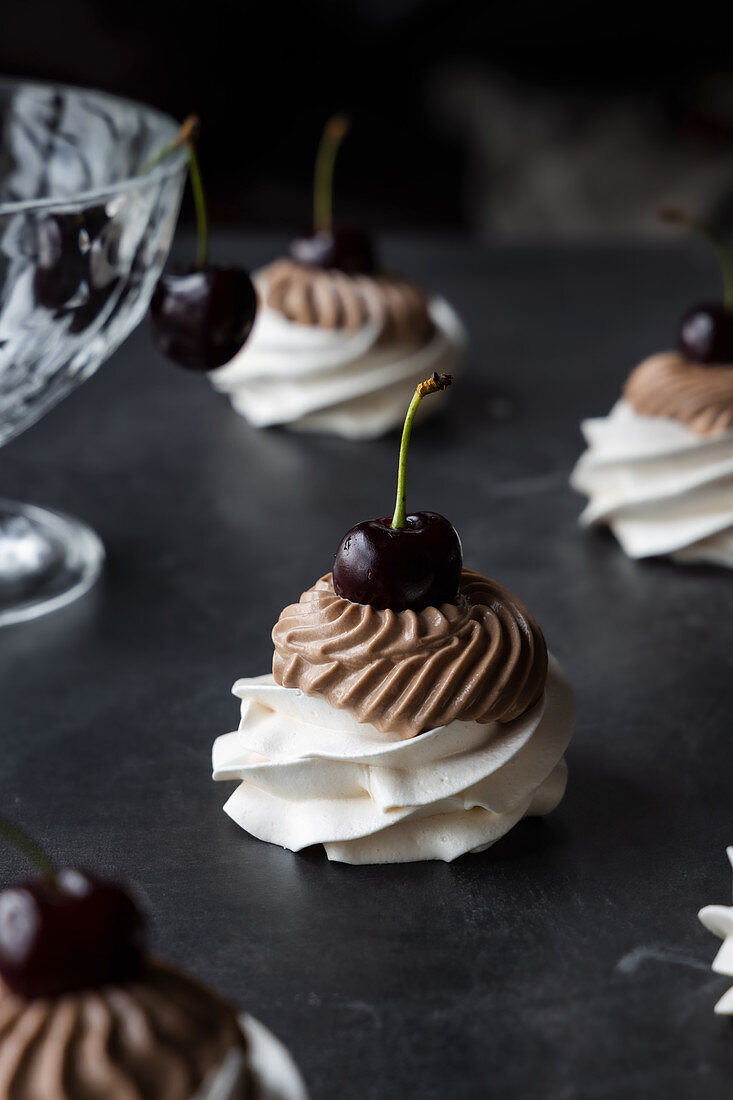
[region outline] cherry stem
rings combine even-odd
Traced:
[[[22,853],[36,868],[45,879],[54,880],[57,873],[57,868],[39,845],[23,831],[4,816],[0,815],[0,836]]]
[[[404,423],[399,454],[397,492],[391,527],[395,530],[403,528],[406,523],[406,463],[413,422],[418,408],[423,398],[428,394],[444,390],[451,385],[453,380],[451,375],[445,374],[440,375],[436,372],[432,377],[418,384],[407,411]]]
[[[333,223],[333,180],[336,157],[340,146],[350,127],[350,119],[343,115],[334,115],[326,124],[319,145],[315,161],[313,223],[315,232],[331,232]]]
[[[670,224],[681,226],[690,231],[708,243],[714,250],[717,256],[722,275],[724,295],[723,300],[725,309],[733,312],[733,256],[730,250],[720,238],[704,224],[691,216],[686,211],[676,208],[665,208],[659,212],[660,219]]]
[[[196,212],[197,230],[197,268],[202,269],[206,266],[208,259],[208,223],[205,197],[198,158],[194,144],[188,144],[189,173]]]
[[[197,229],[197,254],[196,265],[200,270],[207,265],[209,245],[208,223],[205,196],[196,148],[200,125],[198,116],[192,114],[182,124],[175,138],[146,161],[140,169],[140,175],[146,174],[163,161],[167,159],[180,149],[185,148],[187,153],[190,181],[195,205]]]

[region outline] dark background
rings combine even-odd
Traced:
[[[100,532],[109,553],[104,578],[88,598],[43,621],[0,633],[0,692],[8,751],[1,756],[0,802],[58,857],[136,881],[150,903],[156,950],[186,965],[265,1021],[285,1040],[304,1069],[315,1100],[397,1097],[534,1100],[717,1100],[729,1093],[733,1064],[730,1022],[711,1013],[728,982],[709,971],[718,944],[695,919],[698,906],[731,898],[725,844],[730,842],[730,578],[721,571],[628,561],[608,535],[581,532],[567,475],[581,448],[578,420],[610,406],[630,365],[659,346],[673,319],[697,296],[706,261],[684,249],[496,247],[422,241],[384,250],[389,261],[444,291],[466,320],[473,339],[466,373],[444,415],[415,437],[411,482],[416,507],[446,511],[461,529],[467,560],[514,588],[535,612],[577,691],[578,713],[567,798],[548,822],[527,822],[493,850],[448,866],[341,868],[261,844],[240,833],[220,811],[230,787],[208,782],[210,741],[237,720],[230,682],[267,667],[270,628],[283,603],[312,581],[347,525],[378,511],[393,472],[395,439],[376,442],[364,477],[364,448],[344,441],[250,430],[202,380],[164,365],[141,329],[97,378],[4,453],[3,491],[80,514]],[[312,156],[324,118],[335,109],[351,109],[356,123],[339,165],[339,211],[387,230],[565,238],[650,234],[659,202],[678,200],[729,225],[733,174],[729,28],[710,5],[673,8],[525,3],[502,6],[401,0],[200,5],[62,0],[3,5],[0,70],[97,86],[155,103],[179,117],[196,108],[205,121],[202,150],[214,218],[248,230],[301,224],[308,216]],[[218,256],[264,262],[278,251],[283,236],[241,237],[227,230],[215,240]],[[492,421],[495,394],[504,396],[510,416]]]
[[[248,4],[219,0],[185,6],[171,0],[66,0],[4,3],[0,72],[100,87],[145,100],[181,117],[194,110],[203,117],[202,152],[214,219],[249,227],[300,227],[310,216],[310,184],[314,150],[325,118],[338,109],[352,112],[355,127],[339,162],[337,207],[343,218],[386,229],[467,231],[487,238],[496,234],[561,236],[655,232],[654,211],[660,201],[680,201],[729,224],[733,173],[733,86],[730,57],[731,19],[708,2],[681,10],[654,4],[482,3],[466,0],[294,0]]]

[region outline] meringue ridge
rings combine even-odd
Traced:
[[[240,826],[256,838],[296,851],[321,843],[329,860],[347,864],[398,863],[420,860],[453,860],[466,853],[482,851],[500,839],[524,817],[549,814],[562,799],[568,775],[563,755],[572,735],[574,715],[573,693],[557,662],[550,657],[546,687],[540,700],[521,716],[505,724],[456,721],[407,740],[393,736],[387,740],[368,724],[357,722],[348,712],[334,710],[326,701],[277,684],[270,674],[238,681],[233,690],[241,700],[241,719],[238,731],[218,737],[213,747],[213,777],[219,781],[239,781],[223,809]]]

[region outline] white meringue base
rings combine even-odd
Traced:
[[[450,861],[463,854],[488,848],[525,816],[545,814],[554,809],[564,794],[567,773],[563,755],[571,736],[575,709],[572,691],[557,662],[551,657],[545,695],[531,710],[509,724],[454,722],[407,740],[393,740],[324,701],[276,684],[271,674],[237,682],[233,690],[243,701],[239,731],[217,738],[213,751],[214,779],[240,781],[223,809],[243,828],[258,838],[296,851],[321,842],[330,860],[355,864],[403,862],[433,859]]]
[[[712,968],[715,973],[733,978],[733,908],[719,905],[709,905],[700,910],[698,916],[703,925],[709,930],[724,940],[712,964]],[[733,986],[720,999],[715,1006],[714,1013],[724,1015],[733,1015]],[[727,847],[728,860],[733,868],[733,847]]]
[[[248,1014],[241,1014],[240,1025],[248,1044],[246,1053],[232,1052],[216,1075],[201,1088],[193,1100],[275,1100],[308,1100],[308,1093],[299,1070],[286,1047],[260,1022]],[[251,1080],[253,1091],[248,1091],[248,1085]]]
[[[608,524],[630,558],[667,555],[683,562],[709,562],[733,568],[733,432],[703,438],[675,420],[638,415],[627,401],[619,400],[607,418],[585,420],[581,426],[588,445],[571,475],[570,484],[590,500],[579,521],[585,525]]]
[[[436,331],[429,343],[419,349],[403,345],[382,347],[378,344],[379,330],[369,323],[356,332],[329,329],[292,322],[266,306],[260,307],[252,334],[240,353],[227,365],[209,374],[213,387],[229,396],[234,409],[256,428],[282,424],[294,430],[330,433],[354,440],[375,438],[400,425],[417,383],[434,373],[454,373],[466,340],[464,326],[450,305],[443,298],[433,298],[428,306]]]

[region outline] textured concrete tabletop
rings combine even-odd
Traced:
[[[407,503],[447,514],[461,532],[466,562],[517,590],[533,611],[577,690],[578,716],[566,799],[549,820],[525,822],[491,851],[453,863],[357,868],[331,864],[316,850],[296,855],[248,838],[220,810],[232,786],[209,781],[213,737],[236,726],[235,677],[267,671],[271,656],[270,630],[281,608],[329,567],[340,536],[353,522],[387,512],[393,500],[397,439],[362,444],[249,429],[202,378],[177,371],[157,357],[144,325],[90,382],[2,453],[2,494],[74,512],[96,527],[109,553],[104,577],[92,594],[60,613],[0,632],[0,804],[63,861],[96,867],[139,883],[153,916],[155,948],[211,981],[272,1028],[292,1048],[316,1100],[661,1098],[728,1097],[733,1073],[733,1026],[711,1012],[727,983],[709,970],[718,943],[696,921],[700,905],[731,900],[725,845],[733,843],[732,576],[720,570],[627,561],[609,535],[582,533],[575,524],[581,504],[566,482],[581,445],[578,420],[609,409],[629,368],[643,355],[672,344],[680,311],[716,292],[715,273],[702,253],[674,248],[479,248],[458,243],[394,243],[385,251],[391,263],[448,295],[467,322],[473,340],[468,360],[443,414],[414,433]],[[221,239],[218,255],[255,264],[274,254],[274,242]],[[0,849],[0,880],[17,875],[20,859]]]

